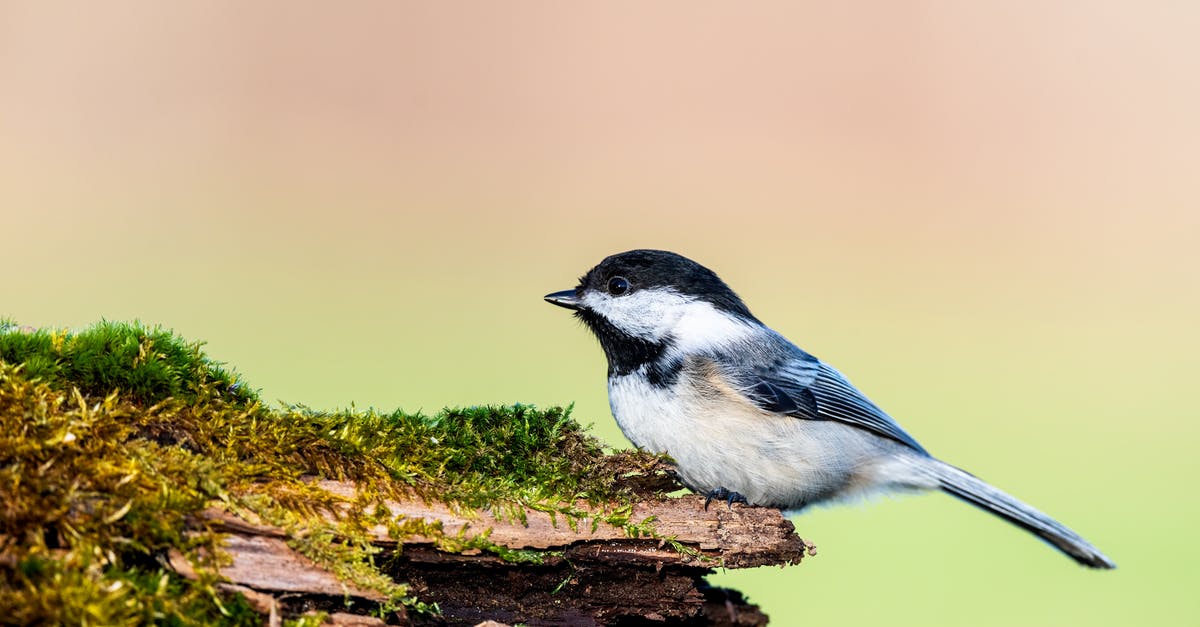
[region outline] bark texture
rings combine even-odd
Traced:
[[[458,512],[445,505],[414,500],[386,503],[393,516],[439,523],[445,536],[489,534],[488,541],[509,549],[549,551],[539,563],[513,563],[481,550],[453,553],[439,551],[433,538],[410,536],[400,545],[381,527],[368,530],[372,541],[386,551],[377,559],[395,580],[411,584],[411,591],[425,602],[437,602],[442,616],[426,620],[395,613],[386,622],[474,625],[490,620],[503,624],[550,625],[764,625],[768,618],[736,592],[708,587],[703,578],[717,567],[732,568],[795,564],[815,548],[801,539],[778,510],[713,502],[707,510],[698,495],[640,502],[634,506],[633,521],[654,517],[654,528],[661,537],[672,537],[677,546],[664,540],[628,537],[623,529],[608,525],[571,527],[543,512],[529,511],[524,522],[497,519],[487,512]],[[205,512],[206,524],[214,524],[227,534],[224,547],[233,561],[220,569],[232,588],[244,592],[269,624],[311,610],[329,611],[335,624],[381,624],[354,616],[368,614],[379,599],[372,592],[344,582],[289,547],[284,530],[241,519],[215,507]],[[345,482],[321,481],[318,485],[336,494],[352,498],[356,487]],[[187,560],[174,554],[170,562],[183,574],[191,572]],[[346,598],[356,601],[347,608]]]

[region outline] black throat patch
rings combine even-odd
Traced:
[[[586,309],[577,310],[575,315],[584,322],[597,338],[607,358],[609,377],[628,375],[646,365],[646,373],[650,383],[656,385],[668,385],[673,383],[681,368],[681,364],[664,363],[664,354],[666,350],[666,343],[649,341],[634,337],[620,330],[600,315]]]

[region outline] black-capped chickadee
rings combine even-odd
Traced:
[[[1112,569],[1116,565],[1087,541],[1055,520],[964,471],[933,458],[889,416],[860,392],[837,370],[794,345],[754,317],[739,297],[710,270],[674,252],[636,250],[609,256],[582,277],[577,288],[547,295],[546,301],[573,310],[598,338],[608,360],[608,389],[612,413],[625,435],[640,449],[669,454],[677,463],[677,474],[687,487],[712,499],[797,510],[809,505],[881,491],[940,489],[1026,529],[1086,566]]]

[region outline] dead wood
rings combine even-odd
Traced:
[[[376,559],[395,580],[410,584],[410,591],[426,602],[436,602],[443,615],[434,619],[411,619],[432,624],[475,625],[491,619],[505,624],[560,625],[658,624],[663,625],[766,625],[766,616],[736,592],[709,588],[703,578],[715,569],[795,564],[815,549],[796,535],[792,524],[775,509],[715,504],[705,511],[702,497],[689,496],[636,503],[631,520],[636,523],[652,517],[657,538],[631,538],[623,528],[587,521],[574,527],[541,511],[527,511],[524,522],[477,511],[460,511],[443,504],[416,499],[386,503],[394,517],[439,524],[445,537],[472,536],[488,532],[487,541],[509,549],[542,551],[540,563],[514,563],[480,550],[452,553],[439,550],[436,537],[411,536],[398,544],[381,525],[367,534],[386,553]],[[337,621],[346,625],[352,614],[366,615],[381,600],[377,594],[343,581],[289,547],[284,530],[244,519],[212,507],[203,516],[225,534],[224,549],[232,560],[220,572],[231,584],[253,592],[251,600],[270,622],[314,610],[337,612]],[[319,486],[350,501],[355,495],[354,484],[319,480]],[[183,555],[173,554],[170,563],[185,576],[192,571]],[[390,623],[410,623],[408,615],[388,616]]]

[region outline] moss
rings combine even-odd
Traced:
[[[443,550],[484,549],[511,561],[539,562],[547,553],[512,550],[490,543],[486,535],[446,537],[436,525],[392,518],[382,503],[409,494],[520,519],[528,509],[545,511],[569,525],[618,524],[634,537],[653,534],[651,521],[630,521],[631,502],[646,476],[655,474],[659,459],[630,451],[611,456],[561,408],[539,409],[525,405],[449,409],[432,416],[369,410],[322,412],[300,406],[266,407],[235,377],[203,354],[200,345],[143,325],[103,322],[78,333],[21,329],[0,320],[0,503],[0,618],[18,623],[130,624],[149,622],[176,624],[257,624],[260,620],[241,597],[218,590],[219,534],[197,522],[196,514],[214,502],[288,529],[292,546],[347,581],[382,594],[381,615],[402,604],[415,613],[434,612],[376,567],[377,549],[368,542],[366,530],[383,523],[397,540],[415,534],[434,538]],[[349,503],[301,478],[311,476],[357,482],[360,493]],[[169,549],[177,549],[192,562],[199,578],[185,580],[164,565]],[[339,511],[336,523],[318,514]]]
[[[192,399],[200,387],[226,394],[242,403],[256,401],[255,395],[219,364],[208,359],[202,352],[200,343],[190,343],[159,327],[147,327],[141,324],[103,321],[77,333],[55,330],[19,328],[11,321],[0,319],[0,360],[12,364],[23,364],[26,377],[42,380],[59,389],[77,388],[86,396],[104,396],[117,389],[136,402],[152,403],[169,397]]]

